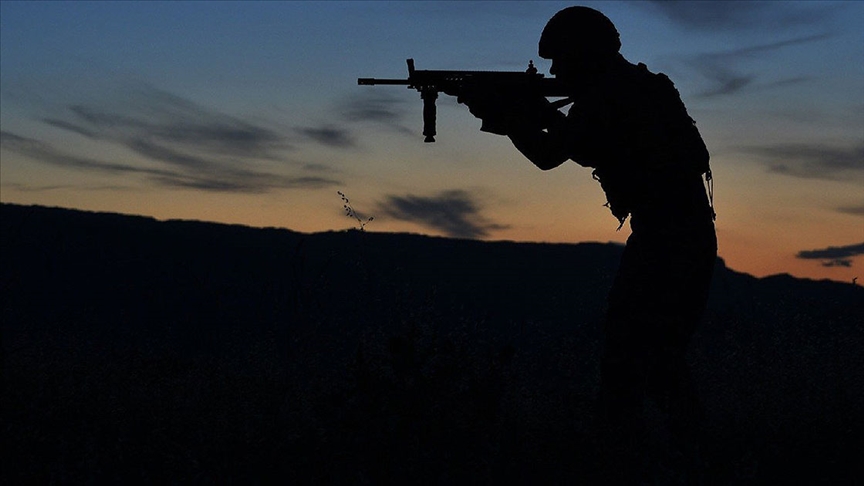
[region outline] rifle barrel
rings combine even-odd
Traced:
[[[409,80],[405,79],[387,79],[365,78],[358,78],[358,85],[408,85],[410,84]]]

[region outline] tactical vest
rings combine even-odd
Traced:
[[[608,110],[611,121],[609,139],[618,143],[608,143],[604,154],[591,166],[595,168],[593,175],[600,183],[607,197],[607,205],[622,226],[627,216],[650,196],[651,187],[646,185],[663,178],[691,174],[697,176],[704,175],[708,182],[709,198],[714,199],[708,151],[694,121],[689,115],[675,86],[665,74],[652,74],[643,63],[632,68],[623,79],[609,87]]]

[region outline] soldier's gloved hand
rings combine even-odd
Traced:
[[[506,115],[508,101],[501,93],[477,88],[471,85],[467,85],[457,96],[457,102],[466,105],[474,116],[481,119],[496,118]]]
[[[459,95],[457,101],[467,105],[474,116],[482,120],[481,131],[502,135],[507,135],[515,131],[522,131],[542,128],[544,117],[551,109],[547,100],[541,96],[514,90],[508,92],[484,90],[468,85]]]

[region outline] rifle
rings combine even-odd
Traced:
[[[424,142],[435,142],[437,113],[436,102],[439,92],[458,97],[468,84],[481,89],[493,91],[530,93],[545,97],[563,97],[572,94],[560,80],[543,77],[530,60],[526,72],[512,71],[466,71],[444,70],[415,70],[414,59],[407,59],[408,71],[408,79],[392,79],[358,78],[358,85],[405,85],[410,89],[417,89],[423,101]],[[572,99],[564,99],[549,104],[554,110],[571,103]],[[484,121],[481,130],[493,133],[499,133]]]

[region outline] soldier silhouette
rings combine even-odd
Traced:
[[[475,115],[507,136],[521,153],[542,170],[550,170],[569,160],[592,169],[606,196],[609,207],[621,226],[630,217],[631,232],[608,299],[604,351],[601,366],[600,416],[610,467],[631,478],[644,473],[644,397],[651,396],[669,413],[671,443],[677,455],[693,458],[698,452],[695,437],[700,410],[685,361],[686,346],[704,310],[717,251],[708,152],[675,87],[665,75],[651,73],[644,64],[633,65],[620,54],[619,34],[611,21],[600,12],[586,7],[569,7],[555,14],[543,30],[539,44],[539,56],[552,61],[550,73],[567,86],[573,105],[565,116],[540,95],[467,91],[459,98]]]

